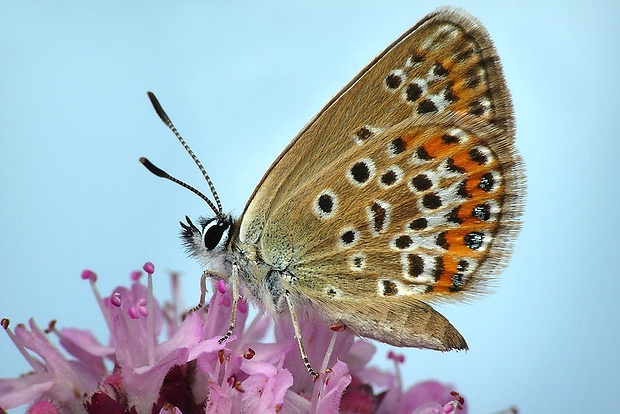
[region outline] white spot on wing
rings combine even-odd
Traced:
[[[394,165],[387,168],[385,172],[378,177],[378,184],[380,188],[384,189],[392,187],[400,183],[403,177],[403,171],[399,166]],[[395,177],[395,181],[390,184],[385,184],[382,179],[384,175],[389,173],[392,173]]]
[[[413,78],[409,83],[409,85],[416,85],[420,88],[421,92],[419,98],[416,100],[418,101],[424,98],[428,93],[428,84],[426,80],[421,78]],[[416,101],[409,101],[407,94],[407,87],[403,88],[401,98],[408,104],[412,104]]]
[[[352,247],[359,241],[360,237],[360,231],[353,227],[345,227],[340,230],[338,238],[338,246],[341,248],[347,249]]]
[[[362,270],[366,267],[366,255],[362,253],[354,253],[348,258],[349,268],[353,271],[358,272]]]
[[[405,235],[399,234],[392,238],[389,243],[389,247],[393,250],[402,252],[409,251],[415,251],[420,249],[433,250],[440,252],[444,252],[436,243],[437,233],[432,233],[425,235],[418,232],[412,232],[410,229]],[[412,240],[408,247],[401,248],[396,246],[396,240],[402,236],[407,236]]]
[[[373,179],[376,171],[375,165],[373,161],[369,158],[363,158],[350,165],[347,170],[346,175],[349,181],[354,185],[358,187],[361,187],[365,185]],[[364,181],[360,182],[354,177],[353,170],[354,166],[359,163],[363,163],[366,167],[368,171],[368,178]]]
[[[494,158],[492,153],[487,147],[483,146],[476,146],[472,149],[479,151],[485,158],[486,156],[486,161],[481,165],[488,165],[492,162]]]
[[[443,110],[448,106],[450,105],[450,101],[446,99],[445,98],[445,93],[447,88],[443,88],[445,89],[441,91],[437,94],[428,94],[426,95],[426,99],[430,100],[435,106],[439,112]]]
[[[390,92],[402,87],[406,80],[406,72],[401,69],[395,69],[390,72],[386,77],[386,79],[391,76],[397,77],[400,81],[398,86],[395,88],[390,88],[384,81],[384,87]]]
[[[392,208],[390,204],[384,201],[380,200],[375,200],[373,205],[366,207],[366,212],[369,222],[369,229],[372,235],[376,236],[386,231],[390,223]],[[378,213],[372,210],[375,202],[382,210],[385,214],[381,217]],[[379,229],[375,228],[379,225]],[[382,223],[380,222],[382,219]]]
[[[403,278],[413,282],[427,284],[435,284],[435,277],[433,274],[437,266],[436,258],[437,257],[422,253],[415,253],[422,260],[423,266],[423,272],[417,276],[412,276],[409,272],[409,265],[410,267],[409,257],[412,253],[401,253],[401,261],[403,268]]]
[[[379,295],[384,296],[401,296],[401,292],[405,289],[404,288],[403,284],[397,280],[387,279],[377,279],[377,291]],[[395,293],[389,292],[389,289],[395,289],[396,291]],[[386,282],[393,287],[388,288],[386,285]]]
[[[436,30],[427,37],[422,43],[421,47],[425,50],[435,50],[445,45],[445,41],[451,41],[455,39],[458,35],[458,31],[455,26],[448,24],[445,24],[438,26]],[[437,42],[439,36],[443,38],[441,42]]]
[[[332,298],[341,298],[342,296],[342,291],[333,285],[329,284],[325,285],[323,289],[323,293]]]
[[[330,189],[323,189],[315,198],[312,205],[313,211],[318,218],[325,220],[332,218],[335,214],[338,208],[338,200],[334,192]],[[319,204],[322,198],[324,199],[328,198],[332,204],[331,211],[325,211]]]
[[[360,138],[360,137],[357,132],[353,133],[352,136],[353,141],[358,145],[363,145],[367,140],[372,139],[373,136],[383,131],[384,129],[385,128],[380,128],[374,127],[370,125],[365,125],[364,128],[365,128],[370,132],[370,136],[368,138],[364,139]]]
[[[452,128],[447,131],[447,135],[448,134],[457,138],[458,138],[458,144],[462,144],[466,143],[469,139],[469,135],[463,130],[459,128]]]

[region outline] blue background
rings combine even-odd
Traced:
[[[154,90],[181,131],[207,167],[226,208],[239,214],[255,185],[276,156],[315,113],[371,59],[414,23],[441,3],[433,1],[326,1],[290,3],[270,0],[257,2],[117,2],[2,2],[0,12],[0,316],[9,317],[14,325],[33,316],[42,326],[55,317],[63,327],[92,327],[104,338],[103,324],[86,283],[78,278],[83,267],[98,271],[102,291],[106,294],[149,259],[161,273],[167,269],[183,271],[187,302],[195,302],[200,267],[185,255],[177,238],[179,221],[185,214],[196,217],[207,212],[207,206],[192,194],[150,175],[137,161],[143,154],[174,175],[207,190],[194,165],[154,113],[144,92]],[[612,0],[589,5],[584,2],[455,2],[482,20],[496,43],[513,96],[518,127],[517,144],[527,164],[528,195],[524,224],[510,265],[501,278],[495,293],[467,305],[443,306],[441,310],[467,338],[471,352],[446,354],[406,349],[405,384],[432,377],[451,382],[466,396],[472,413],[491,413],[515,403],[523,413],[562,412],[596,412],[616,406],[620,370],[618,238],[620,233],[618,168],[620,3]],[[5,335],[0,335],[0,377],[14,377],[29,368]],[[376,362],[388,368],[384,355],[388,347],[381,347]],[[156,290],[166,295],[168,282],[156,282]]]

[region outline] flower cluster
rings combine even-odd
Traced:
[[[403,391],[398,368],[404,357],[391,353],[387,356],[395,363],[394,372],[383,371],[368,365],[375,352],[374,346],[346,331],[337,332],[308,320],[303,323],[303,333],[310,360],[322,362],[321,373],[316,381],[309,375],[301,360],[289,318],[281,317],[274,321],[260,313],[250,319],[247,303],[241,299],[238,303],[237,321],[232,337],[224,344],[219,341],[230,323],[232,296],[223,281],[214,281],[214,292],[207,306],[182,318],[176,300],[163,306],[154,298],[152,289],[154,266],[148,262],[143,268],[147,275],[147,285],[140,283],[142,272],[133,272],[130,287],[118,286],[109,297],[102,298],[96,286],[97,274],[87,270],[82,273],[82,278],[90,282],[110,334],[108,345],[101,344],[90,331],[70,328],[58,329],[53,321],[44,332],[31,319],[28,326],[20,324],[11,330],[8,319],[2,319],[2,326],[32,367],[32,372],[15,379],[0,379],[0,411],[29,404],[28,413],[248,413],[374,413],[429,414],[467,412],[462,397],[441,383],[433,381],[423,382]],[[172,274],[173,297],[178,298],[178,277]],[[59,346],[53,344],[49,334],[57,336]],[[276,339],[268,343],[265,338],[270,336]]]

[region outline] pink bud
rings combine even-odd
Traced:
[[[388,354],[388,358],[393,360],[396,362],[400,363],[404,363],[404,355],[400,354],[397,354],[392,351],[389,351]]]
[[[139,318],[140,316],[140,314],[138,310],[134,307],[130,307],[127,312],[128,312],[129,317],[134,320]]]
[[[121,300],[120,293],[118,292],[113,292],[115,293],[111,296],[110,301],[111,304],[116,307],[120,307],[121,305]]]
[[[216,286],[217,290],[222,294],[225,294],[227,291],[226,283],[222,280],[221,279],[217,281]]]
[[[143,267],[143,270],[147,273],[151,275],[154,273],[154,264],[150,262],[146,262]]]
[[[248,306],[246,301],[241,298],[240,299],[238,302],[237,309],[242,313],[246,313],[248,310]]]
[[[97,280],[97,276],[93,271],[86,269],[84,270],[83,270],[81,274],[81,278],[84,280],[89,280],[93,282],[96,282]]]

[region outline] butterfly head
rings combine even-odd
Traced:
[[[227,246],[232,236],[234,229],[234,219],[229,215],[224,215],[208,218],[200,217],[195,225],[187,215],[184,222],[180,221],[181,229],[181,237],[184,245],[189,255],[205,263],[210,262],[214,259],[224,256],[226,252]]]

